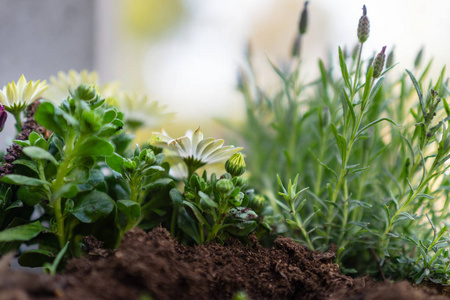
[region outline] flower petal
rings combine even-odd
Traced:
[[[221,147],[224,143],[224,140],[220,139],[221,140],[215,140],[206,147],[205,148],[201,154],[200,157],[205,158],[207,157],[213,152],[217,149]]]

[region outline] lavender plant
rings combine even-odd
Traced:
[[[422,51],[418,54],[413,71],[407,71],[397,80],[385,79],[385,75],[393,66],[393,51],[387,52],[385,47],[372,59],[365,60],[363,47],[370,34],[370,23],[365,5],[357,29],[358,45],[350,55],[345,49],[338,48],[340,76],[336,77],[333,67],[319,59],[320,78],[309,83],[302,81],[300,55],[293,56],[289,69],[281,69],[271,63],[281,82],[281,89],[273,94],[266,94],[254,81],[258,74],[240,73],[239,88],[244,95],[247,116],[246,123],[233,128],[243,139],[247,150],[253,154],[247,158],[248,167],[254,171],[250,178],[257,190],[269,199],[270,207],[265,211],[274,212],[273,220],[286,219],[286,226],[272,223],[274,231],[294,237],[311,249],[328,249],[333,244],[337,246],[337,260],[346,272],[373,273],[381,277],[410,278],[418,282],[425,278],[446,284],[448,273],[448,239],[444,222],[448,219],[446,190],[448,182],[446,174],[448,155],[448,105],[444,98],[448,91],[443,69],[436,83],[428,85],[426,97],[423,86],[431,64],[427,64],[416,79],[421,69]],[[306,3],[299,22],[305,27]]]

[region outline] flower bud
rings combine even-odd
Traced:
[[[373,62],[373,78],[377,78],[380,77],[381,73],[382,73],[385,61],[385,54],[386,46],[384,46],[381,51],[382,52],[378,53]]]
[[[254,197],[252,197],[249,203],[249,207],[253,209],[253,211],[257,213],[258,214],[260,214],[264,208],[266,200],[264,196],[258,195],[254,195]]]
[[[7,119],[7,113],[5,109],[5,107],[4,105],[0,105],[0,132],[2,131],[5,125],[5,123]]]
[[[90,101],[94,100],[97,95],[97,88],[95,85],[91,85],[81,84],[75,90],[73,96],[77,95],[79,98],[85,101]]]
[[[226,193],[230,192],[234,187],[234,186],[231,180],[227,179],[221,179],[216,183],[216,187],[217,191],[218,191],[225,194]]]
[[[235,153],[231,158],[226,161],[225,166],[226,171],[232,175],[234,177],[244,174],[245,170],[246,170],[246,166],[242,153],[238,152],[240,153]]]
[[[242,176],[237,176],[239,177],[234,177],[233,179],[233,183],[234,183],[236,187],[240,187],[242,190],[242,186],[243,187],[247,186],[248,182],[248,179],[247,179]]]
[[[309,2],[310,1],[305,1],[303,11],[302,11],[299,23],[299,33],[301,34],[305,34],[307,29],[308,17],[308,13],[307,6]]]
[[[123,162],[123,166],[125,170],[125,171],[130,172],[134,171],[136,168],[136,162],[132,160],[128,159],[124,159]]]
[[[367,11],[365,5],[363,7],[363,14],[360,19],[359,22],[357,32],[358,39],[361,44],[363,43],[368,39],[370,31],[370,23],[368,18],[366,14],[367,14]]]

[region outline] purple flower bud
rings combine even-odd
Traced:
[[[4,105],[0,105],[0,132],[2,131],[6,122],[7,118],[7,113],[5,109],[5,107]]]
[[[386,46],[384,46],[381,51],[382,52],[378,53],[373,62],[373,78],[377,78],[380,77],[381,74],[384,66],[385,60],[385,54]]]
[[[361,44],[365,42],[368,39],[370,31],[370,24],[369,20],[367,16],[367,11],[365,5],[363,7],[363,14],[360,19],[359,22],[357,32],[358,39]]]
[[[307,0],[304,4],[304,7],[302,12],[301,15],[299,23],[299,33],[301,34],[305,34],[307,29],[308,17],[308,12],[307,8],[308,2]]]

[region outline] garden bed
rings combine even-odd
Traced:
[[[278,238],[270,249],[260,246],[255,238],[249,246],[233,240],[226,246],[215,243],[193,247],[182,246],[175,241],[165,229],[157,228],[148,233],[136,228],[125,235],[122,245],[115,251],[104,250],[95,239],[85,239],[88,254],[85,258],[73,259],[67,263],[64,275],[58,275],[54,277],[9,270],[6,257],[2,260],[0,268],[0,299],[231,299],[238,291],[245,291],[251,299],[426,299],[448,299],[431,288],[416,288],[405,282],[393,284],[387,283],[374,283],[368,277],[356,279],[341,274],[337,265],[333,262],[335,258],[334,253],[323,253],[313,252],[299,245],[289,238]]]

